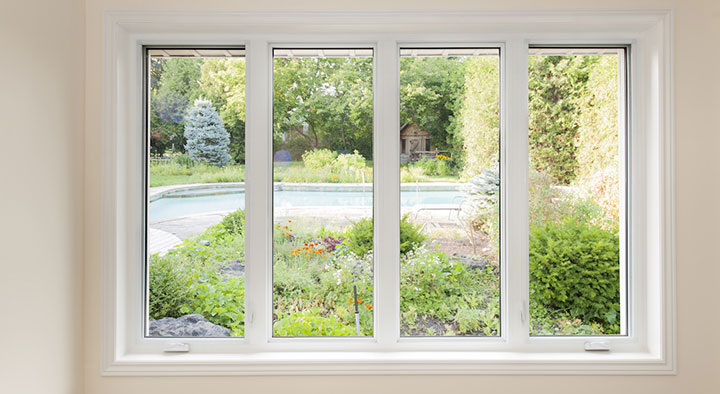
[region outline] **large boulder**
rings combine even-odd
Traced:
[[[191,314],[176,318],[166,318],[150,321],[149,336],[172,337],[230,337],[230,332],[227,328],[213,324],[205,319],[202,315],[196,314]]]

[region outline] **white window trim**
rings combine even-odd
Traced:
[[[249,12],[181,10],[113,10],[103,13],[102,173],[101,193],[102,273],[102,374],[108,375],[407,374],[479,374],[483,373],[578,374],[674,374],[676,370],[675,325],[674,144],[672,74],[672,12],[668,10],[498,11]],[[503,239],[514,240],[503,245],[501,338],[399,338],[399,272],[398,265],[399,171],[376,171],[375,198],[376,242],[376,325],[375,338],[271,339],[271,192],[271,47],[288,45],[361,45],[375,48],[375,168],[399,168],[398,147],[399,102],[397,50],[402,44],[422,43],[459,43],[501,47],[503,172],[503,203],[526,208],[503,211]],[[143,235],[142,68],[142,45],[245,45],[247,50],[247,206],[247,224],[255,230],[247,234],[246,339],[181,339],[191,347],[190,353],[174,354],[162,352],[174,340],[142,337]],[[629,278],[631,327],[626,337],[603,337],[611,346],[611,352],[584,352],[585,337],[529,338],[527,316],[528,285],[527,175],[527,49],[530,44],[604,44],[632,45],[631,70],[632,145],[630,234],[633,240]]]

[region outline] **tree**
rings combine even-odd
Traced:
[[[493,56],[468,58],[465,65],[464,82],[464,92],[459,116],[460,120],[459,140],[462,144],[464,155],[463,177],[470,179],[490,167],[499,160],[499,75],[498,58]]]
[[[226,129],[230,135],[230,154],[235,163],[245,163],[245,58],[230,58],[214,59],[210,58],[205,60],[201,68],[201,74],[200,85],[204,95],[212,102],[216,104],[220,116]]]
[[[293,145],[304,146],[308,149],[326,149],[344,151],[358,150],[365,158],[372,158],[372,116],[373,112],[372,65],[372,58],[276,58],[274,66],[274,130],[276,138],[283,136],[294,138]]]
[[[460,57],[402,57],[400,64],[400,91],[401,109],[400,114],[401,124],[414,122],[421,128],[430,132],[431,136],[431,145],[436,149],[449,151],[454,159],[461,155],[462,145],[457,138],[457,121],[455,115],[462,101],[464,64],[468,59]]]
[[[200,69],[203,59],[174,58],[166,59],[152,59],[150,72],[151,94],[151,122],[150,139],[152,153],[162,154],[167,148],[182,149],[185,143],[183,129],[184,115],[192,102],[203,94],[199,84],[200,76]]]
[[[530,122],[529,143],[532,165],[536,170],[547,173],[559,184],[568,184],[575,179],[578,167],[577,156],[577,144],[579,108],[586,93],[589,73],[598,57],[588,56],[531,56],[529,68],[529,117]]]
[[[184,135],[187,141],[185,147],[190,156],[193,160],[206,163],[217,166],[224,166],[230,162],[229,147],[230,140],[229,135],[225,129],[217,112],[210,101],[200,98],[195,101],[193,106],[188,109],[185,119]]]

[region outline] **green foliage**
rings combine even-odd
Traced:
[[[235,182],[244,182],[244,166],[240,165],[229,165],[222,168],[202,163],[193,163],[192,167],[187,168],[176,163],[164,163],[150,162],[150,178],[149,176],[150,187],[181,184],[204,183]]]
[[[312,169],[327,169],[331,167],[334,161],[338,156],[336,152],[331,151],[328,149],[314,149],[316,150],[307,151],[302,154],[302,160],[305,168]]]
[[[194,163],[190,156],[185,153],[184,153],[177,155],[173,160],[173,162],[179,167],[185,168],[188,169],[192,167],[193,167]]]
[[[543,225],[531,229],[529,248],[530,252],[530,292],[536,306],[569,315],[587,322],[600,322],[609,334],[619,332],[620,295],[619,262],[619,239],[617,233],[575,218],[570,217],[559,223],[547,222]]]
[[[536,170],[548,173],[557,184],[568,184],[575,179],[578,166],[577,155],[577,140],[579,125],[578,118],[581,104],[588,92],[588,78],[593,65],[597,62],[597,56],[529,56],[529,81],[530,99],[529,104],[530,126],[529,141],[532,165]]]
[[[199,83],[205,97],[215,104],[225,127],[230,136],[229,152],[233,160],[237,163],[245,163],[245,58],[208,58],[203,61]]]
[[[320,336],[352,336],[356,335],[355,327],[344,325],[335,318],[321,316],[319,309],[309,309],[304,311],[296,313],[292,313],[279,319],[273,326],[273,332],[274,336],[287,337]]]
[[[453,157],[461,156],[462,144],[457,138],[457,112],[462,100],[464,64],[468,59],[457,57],[401,57],[400,62],[400,99],[401,105],[400,116],[401,124],[414,122],[421,128],[430,132],[431,136],[431,144],[433,148],[445,151],[450,151]]]
[[[495,265],[489,264],[483,269],[472,269],[457,261],[450,260],[447,254],[421,246],[401,257],[401,321],[403,333],[407,335],[435,335],[439,333],[443,335],[465,334],[474,335],[497,335],[499,330],[499,281]],[[431,327],[433,332],[427,332]]]
[[[149,257],[149,317],[154,320],[166,317],[177,317],[191,313],[201,314],[208,320],[231,330],[231,335],[242,335],[244,322],[244,286],[243,279],[238,277],[228,277],[220,273],[222,268],[234,260],[244,261],[244,235],[240,228],[244,214],[243,210],[237,210],[217,225],[213,226],[195,238],[186,239],[183,243],[163,256],[155,254]]]
[[[152,153],[161,154],[169,149],[176,150],[183,150],[185,143],[183,132],[184,115],[192,102],[202,94],[198,81],[200,77],[200,69],[203,59],[172,58],[170,59],[153,59],[151,67],[151,90],[150,102],[151,106],[150,117],[150,147]]]
[[[351,154],[341,154],[335,158],[332,163],[332,168],[336,173],[341,174],[350,174],[357,173],[363,171],[366,167],[366,162],[364,157],[356,150]]]
[[[244,209],[239,209],[225,216],[223,219],[217,226],[223,232],[228,234],[232,234],[243,235],[245,228],[245,213]]]
[[[191,159],[195,161],[201,162],[220,167],[227,165],[230,161],[229,148],[230,138],[222,123],[221,119],[210,101],[203,99],[197,99],[192,107],[189,108],[186,114],[184,133],[187,142],[185,146]]]
[[[173,259],[156,256],[151,256],[149,266],[149,316],[151,320],[155,320],[166,317],[172,317],[176,318],[182,316],[181,309],[185,302],[191,297],[192,293],[186,286],[190,278],[190,276],[185,267],[178,265]]]
[[[224,278],[214,271],[204,270],[198,270],[193,273],[187,282],[188,290],[192,295],[180,309],[181,314],[201,314],[210,322],[230,329],[232,336],[242,336],[244,332],[244,316],[245,298],[244,279],[239,277]]]
[[[347,239],[347,246],[348,250],[358,256],[363,256],[373,251],[373,220],[369,217],[355,222],[348,228],[343,236]],[[426,236],[421,230],[420,226],[413,223],[409,220],[407,215],[404,215],[400,223],[400,250],[402,255],[406,254],[422,244],[426,240]]]
[[[619,107],[618,70],[618,56],[605,55],[597,57],[597,62],[590,67],[586,88],[583,95],[578,101],[578,126],[577,149],[576,155],[578,163],[577,174],[582,179],[592,178],[596,174],[612,167],[616,172],[619,167],[619,133],[618,124],[619,116],[618,111]]]
[[[457,175],[456,163],[443,155],[443,158],[429,159],[424,157],[418,161],[405,164],[403,167],[406,171],[407,180],[403,180],[403,182],[411,182],[410,178],[417,173],[417,180],[423,180],[427,177],[448,177]]]
[[[302,140],[311,149],[325,148],[334,151],[348,151],[356,148],[362,156],[372,158],[373,93],[372,58],[351,58],[275,58],[274,63],[274,132],[276,137],[285,136],[293,145]]]
[[[459,134],[456,139],[457,143],[461,145],[464,156],[464,164],[462,174],[463,178],[470,178],[480,173],[482,169],[490,167],[492,163],[499,160],[499,93],[500,87],[498,58],[490,56],[467,58],[464,79],[464,88],[462,105],[458,112],[459,120]]]

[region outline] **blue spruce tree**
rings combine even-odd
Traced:
[[[229,151],[230,138],[228,133],[224,127],[221,119],[210,101],[202,98],[195,100],[194,105],[188,108],[185,118],[184,135],[187,142],[185,147],[191,159],[195,161],[202,162],[217,166],[225,166],[230,162],[231,158]]]

